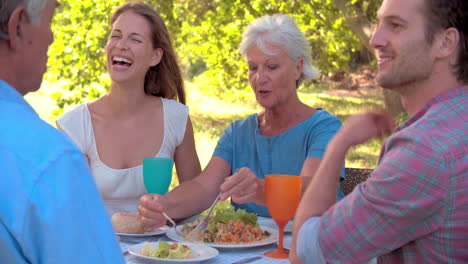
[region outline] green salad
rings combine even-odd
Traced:
[[[236,221],[239,219],[246,225],[251,225],[254,227],[258,227],[257,219],[258,221],[258,216],[254,213],[249,213],[242,209],[237,209],[237,210],[233,207],[229,207],[225,208],[218,209],[214,216],[210,221],[207,227],[207,231],[211,233],[217,233],[217,223],[221,223],[226,224],[229,220]]]
[[[171,243],[160,241],[157,249],[150,244],[151,243],[145,242],[143,247],[140,253],[145,256],[168,259],[187,259],[191,257],[192,249],[186,245],[180,244],[175,242]]]

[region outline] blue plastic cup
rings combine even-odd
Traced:
[[[173,160],[168,158],[152,157],[145,157],[143,160],[143,174],[144,184],[146,188],[148,193],[154,193],[158,194],[163,195],[167,192],[171,182],[172,176]]]

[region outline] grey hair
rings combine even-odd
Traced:
[[[245,57],[252,44],[256,44],[260,50],[269,55],[276,55],[265,47],[265,42],[282,47],[293,62],[296,63],[298,59],[302,58],[304,65],[301,75],[297,82],[297,88],[301,84],[304,79],[311,78],[316,78],[319,74],[318,70],[313,68],[311,54],[311,48],[309,43],[306,39],[304,35],[299,29],[294,21],[290,16],[283,14],[276,14],[272,15],[266,15],[261,17],[250,23],[243,33],[240,48],[241,55]]]
[[[12,13],[15,9],[21,5],[24,5],[27,14],[31,22],[36,25],[40,23],[42,13],[48,1],[52,0],[1,0],[0,5],[0,40],[8,40],[8,22]]]

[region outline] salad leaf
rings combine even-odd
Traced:
[[[237,209],[237,210],[233,207],[226,207],[228,208],[223,208],[215,212],[213,219],[208,223],[207,231],[211,233],[217,233],[217,223],[221,223],[226,224],[230,220],[236,221],[239,219],[246,225],[250,224],[255,227],[258,226],[257,219],[258,221],[258,216],[254,213],[249,213],[242,209]]]
[[[147,242],[144,243],[144,247],[141,253],[146,256],[159,258],[172,259],[186,259],[191,254],[192,250],[187,246],[182,244],[174,243],[172,245],[167,242],[160,241],[157,248],[153,247],[152,245]]]
[[[158,244],[159,248],[162,249],[170,249],[172,248],[170,244],[169,243],[164,241],[160,241]]]
[[[174,250],[170,251],[168,258],[171,259],[184,259],[191,253],[191,249],[189,247],[179,244],[179,246]]]

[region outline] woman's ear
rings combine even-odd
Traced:
[[[16,50],[21,48],[22,41],[21,41],[24,37],[24,31],[23,27],[24,23],[27,23],[27,19],[25,11],[24,6],[20,5],[22,6],[17,7],[12,13],[8,21],[7,27],[8,31],[8,42],[10,46],[13,50]]]
[[[154,51],[150,65],[151,66],[155,66],[160,63],[161,60],[164,52],[162,48],[156,48]]]
[[[303,70],[304,64],[303,58],[299,58],[296,63],[296,71],[297,75],[296,76],[296,80],[298,80],[299,79],[301,75]]]

